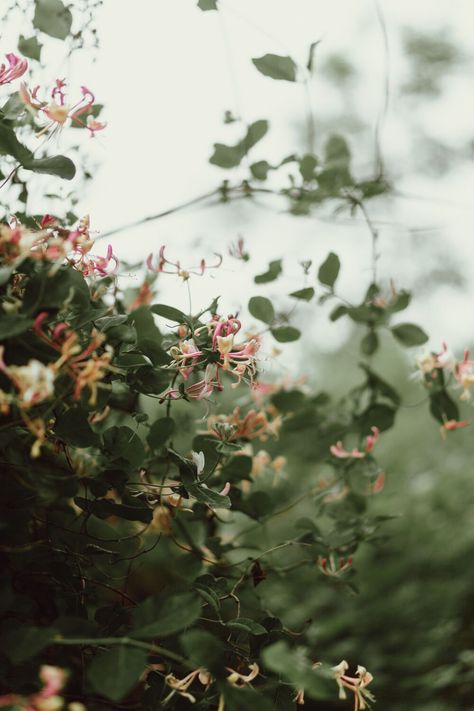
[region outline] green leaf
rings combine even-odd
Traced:
[[[365,355],[369,356],[376,352],[379,346],[379,338],[377,333],[373,331],[369,331],[363,338],[361,342],[361,352]]]
[[[2,634],[0,638],[2,649],[12,662],[16,664],[22,662],[35,656],[51,643],[54,638],[58,633],[58,630],[48,627],[42,628],[31,626],[15,625],[13,628],[9,629]]]
[[[248,310],[253,317],[270,325],[275,319],[275,314],[273,306],[271,302],[268,298],[259,296],[251,297],[248,303]]]
[[[181,479],[188,493],[198,501],[212,508],[230,508],[231,504],[230,498],[220,494],[207,487],[205,483],[200,482],[197,478],[196,467],[194,463],[186,459],[174,451],[170,449],[169,454],[171,458],[177,465],[179,469]]]
[[[309,301],[314,297],[315,291],[313,287],[308,287],[288,294],[292,297],[300,300]]]
[[[444,389],[430,395],[430,411],[433,417],[442,424],[450,420],[459,420],[459,409],[457,403],[455,403]]]
[[[271,333],[276,340],[281,343],[291,342],[295,341],[299,339],[301,335],[301,331],[299,329],[289,326],[280,327],[271,329]]]
[[[183,593],[167,592],[149,597],[134,610],[133,617],[133,629],[130,634],[133,638],[144,639],[150,639],[156,637],[165,637],[180,631],[188,627],[199,617],[201,610],[201,603],[197,594],[188,592]]]
[[[124,645],[120,645],[96,656],[88,666],[86,676],[95,692],[115,702],[119,702],[138,684],[140,676],[145,668],[148,656],[147,651]]]
[[[337,255],[331,252],[320,267],[318,273],[318,280],[323,284],[331,288],[333,288],[339,273],[340,267],[340,261]]]
[[[258,693],[250,686],[243,688],[236,688],[227,683],[222,689],[225,700],[225,707],[226,711],[275,711],[277,707],[273,703],[270,699]],[[285,709],[290,708],[285,706]]]
[[[33,320],[18,314],[10,315],[0,316],[0,340],[4,340],[21,334],[28,330],[33,324]]]
[[[203,11],[217,10],[218,9],[217,4],[217,0],[198,0],[198,7]]]
[[[151,425],[147,440],[151,448],[155,451],[161,449],[174,432],[175,427],[175,423],[173,419],[169,417],[164,417],[157,420]]]
[[[306,154],[299,162],[299,167],[300,173],[304,181],[308,182],[315,179],[316,175],[315,171],[318,164],[318,160],[314,155],[310,154]]]
[[[184,323],[189,320],[187,316],[181,311],[171,306],[160,304],[155,304],[150,307],[150,310],[154,313],[164,318],[177,323]]]
[[[258,636],[258,635],[267,634],[267,629],[260,624],[249,618],[238,618],[226,622],[226,625],[229,629],[239,631],[244,631],[250,634]]]
[[[393,327],[390,329],[395,338],[403,345],[409,347],[422,345],[428,341],[428,335],[419,327],[413,324],[405,323]]]
[[[22,35],[20,35],[18,43],[18,49],[20,53],[27,57],[36,60],[40,62],[42,45],[38,41],[37,37],[33,36],[29,38],[26,38]]]
[[[57,156],[35,159],[30,159],[22,161],[22,166],[26,169],[36,173],[53,175],[70,181],[76,175],[76,169],[72,160],[62,155],[57,155]]]
[[[250,125],[246,134],[243,139],[233,146],[229,146],[221,143],[214,144],[214,152],[209,161],[212,164],[222,168],[229,169],[238,166],[243,158],[257,142],[261,140],[266,134],[268,130],[268,121],[264,120],[258,120]]]
[[[294,61],[291,57],[272,54],[267,54],[258,58],[252,58],[253,63],[259,72],[273,79],[294,82],[296,81],[296,73],[297,67]]]
[[[192,629],[181,635],[180,640],[186,657],[198,667],[203,667],[211,671],[216,666],[220,667],[224,656],[224,648],[220,640],[210,633],[204,630],[196,629]]]
[[[21,99],[19,92],[13,92],[9,97],[6,103],[2,106],[1,111],[3,118],[10,120],[15,120],[19,115],[25,111],[25,105]]]
[[[268,269],[266,272],[259,275],[255,276],[254,281],[258,284],[270,282],[276,280],[282,272],[282,260],[281,259],[270,262]]]
[[[61,0],[35,0],[35,12],[33,20],[34,27],[52,37],[62,40],[66,39],[70,32],[73,18],[70,10],[65,6]]]
[[[335,322],[336,321],[340,318],[348,313],[347,307],[343,305],[339,305],[331,312],[329,317],[331,321]]]
[[[140,438],[132,429],[126,426],[112,426],[103,433],[104,445],[105,448],[113,459],[123,458],[136,468],[140,466],[145,456],[144,448]]]
[[[73,407],[58,417],[55,427],[55,434],[62,440],[68,444],[79,447],[100,446],[100,438],[98,434],[93,431],[88,421],[87,415],[85,411],[79,407]]]
[[[2,121],[0,121],[0,155],[10,155],[14,157],[23,165],[24,161],[31,160],[33,155],[29,149],[19,142],[13,129]]]
[[[314,699],[327,699],[333,697],[332,685],[316,670],[312,669],[311,663],[307,656],[307,649],[301,646],[291,648],[286,641],[281,640],[264,649],[262,653],[262,658],[266,667],[272,671],[282,676],[297,689],[304,689],[308,696]]]
[[[269,171],[272,170],[272,167],[266,160],[262,160],[251,164],[250,169],[252,175],[255,179],[263,181],[267,179]]]
[[[394,424],[396,409],[388,405],[379,403],[372,404],[374,405],[369,405],[363,413],[359,417],[359,426],[362,435],[369,435],[371,431],[371,426],[376,426],[382,431],[390,429]]]

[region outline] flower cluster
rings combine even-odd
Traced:
[[[224,441],[249,440],[257,439],[261,441],[265,441],[271,436],[277,436],[282,426],[282,417],[273,410],[255,409],[249,410],[246,414],[242,414],[241,407],[237,406],[230,415],[213,415],[208,418],[207,424],[209,433]]]
[[[208,324],[196,330],[193,335],[199,338],[204,332],[210,339],[210,343],[205,342],[202,346],[198,346],[193,337],[182,339],[177,344],[169,349],[169,354],[172,359],[168,367],[177,370],[186,382],[197,367],[204,368],[204,377],[195,383],[186,387],[184,391],[187,396],[193,399],[203,399],[209,397],[215,390],[220,391],[223,387],[220,377],[223,370],[235,377],[232,387],[237,387],[243,380],[252,386],[257,371],[256,356],[260,346],[259,338],[254,338],[241,343],[235,343],[235,336],[241,328],[241,322],[232,315],[225,319],[214,316]],[[165,393],[163,398],[177,399],[182,396],[179,390],[172,388]]]
[[[197,678],[206,689],[214,682],[214,679],[206,669],[202,668],[197,668],[181,679],[176,678],[173,674],[168,674],[165,679],[167,685],[176,693],[185,698],[192,703],[196,703],[196,697],[187,690]],[[235,687],[241,688],[249,685],[260,673],[259,666],[254,662],[249,665],[249,674],[244,674],[229,667],[225,667],[229,673],[226,679],[229,684]],[[224,710],[224,697],[221,695],[219,703],[219,711]]]
[[[19,57],[13,53],[8,53],[6,56],[8,63],[8,67],[4,64],[0,64],[0,85],[5,85],[21,77],[28,69],[28,61]]]
[[[339,688],[339,698],[343,700],[347,698],[346,689],[354,694],[354,711],[362,711],[370,707],[368,702],[374,702],[375,699],[367,687],[372,681],[373,677],[365,667],[358,665],[355,677],[351,677],[346,674],[349,668],[348,663],[343,659],[338,665],[332,668],[333,674]]]
[[[375,426],[371,427],[372,435],[369,435],[366,439],[366,444],[363,452],[354,447],[351,451],[346,450],[343,446],[342,442],[340,441],[330,447],[330,451],[333,455],[335,457],[339,459],[362,459],[372,452],[379,437],[380,433],[380,429]]]
[[[30,91],[24,82],[22,83],[19,91],[20,97],[27,109],[35,115],[39,114],[46,118],[46,123],[37,135],[39,137],[52,131],[53,133],[61,129],[67,121],[74,122],[88,129],[92,138],[95,133],[104,129],[106,124],[95,119],[91,113],[95,104],[95,96],[86,86],[81,86],[81,97],[72,105],[67,104],[65,91],[66,83],[64,79],[57,79],[48,100],[42,100],[37,96],[41,87],[37,86]],[[87,118],[85,124],[81,117],[87,113]]]
[[[35,261],[52,262],[57,268],[66,262],[87,277],[102,277],[116,273],[120,264],[113,252],[110,244],[105,257],[99,257],[89,254],[94,243],[90,235],[90,221],[87,215],[79,221],[78,226],[71,230],[61,227],[58,220],[53,216],[46,214],[42,219],[37,230],[27,228],[15,220],[11,225],[0,224],[0,258],[8,264],[16,267],[27,258]],[[109,266],[112,261],[114,266]]]
[[[48,665],[42,665],[39,672],[39,676],[43,686],[41,690],[26,697],[11,693],[0,696],[0,708],[8,707],[28,711],[58,711],[64,707],[64,700],[59,694],[65,684],[67,677],[66,672],[60,668]],[[79,708],[85,709],[84,705],[72,702],[69,706],[70,711],[79,710]]]
[[[456,387],[463,390],[460,395],[460,400],[468,401],[472,398],[470,390],[474,387],[474,361],[469,359],[469,351],[465,349],[462,360],[456,359],[448,347],[446,343],[442,343],[442,348],[440,352],[427,352],[420,355],[416,360],[417,367],[424,380],[425,384],[429,387],[439,376],[441,371],[448,375],[452,375],[456,383]]]

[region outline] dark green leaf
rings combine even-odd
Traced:
[[[35,0],[35,12],[33,22],[34,27],[52,37],[62,40],[66,39],[70,32],[72,23],[72,15],[70,10],[65,6],[61,0]]]
[[[276,280],[282,272],[282,260],[281,259],[270,262],[268,269],[265,273],[263,273],[254,277],[254,281],[258,284],[270,282]]]
[[[1,635],[0,641],[2,649],[14,664],[22,662],[35,656],[51,643],[51,642],[58,633],[56,629],[48,627],[42,628],[30,626],[16,625],[13,628],[9,629]]]
[[[271,332],[274,338],[279,342],[283,343],[295,341],[299,339],[302,333],[296,328],[289,326],[283,326],[285,327],[272,328]]]
[[[0,340],[4,340],[18,335],[29,329],[33,324],[33,320],[17,314],[15,315],[10,315],[0,316]]]
[[[75,176],[76,170],[74,163],[68,158],[59,154],[58,156],[36,159],[27,159],[21,163],[24,168],[36,173],[53,175],[70,181]]]
[[[321,283],[331,288],[334,286],[340,270],[340,261],[337,255],[331,252],[320,267],[318,273],[318,278]]]
[[[248,305],[248,310],[253,317],[270,325],[275,319],[275,314],[273,306],[270,300],[265,297],[256,296],[250,298]]]
[[[369,406],[359,417],[359,425],[362,435],[369,435],[373,426],[377,427],[382,431],[388,430],[393,426],[396,412],[394,408],[388,405],[377,403]]]
[[[126,426],[114,426],[103,432],[104,446],[113,459],[123,458],[130,463],[133,467],[138,468],[143,461],[145,454],[144,448],[140,438],[133,430]]]
[[[308,287],[288,294],[292,297],[300,300],[309,301],[314,297],[315,291],[313,287]]]
[[[263,181],[267,179],[269,170],[272,170],[272,167],[267,161],[263,160],[251,164],[250,169],[252,176],[258,180]]]
[[[378,349],[379,345],[379,341],[378,334],[374,331],[369,331],[363,338],[361,342],[361,349],[362,353],[368,356],[372,355]]]
[[[133,619],[134,630],[130,633],[132,637],[142,639],[150,639],[156,637],[165,637],[184,629],[190,625],[199,617],[201,610],[201,603],[197,594],[188,592],[184,593],[173,593],[162,593],[149,597],[134,610]]]
[[[189,318],[181,311],[171,306],[160,304],[155,304],[150,307],[150,310],[154,313],[166,319],[179,323],[185,323]]]
[[[224,648],[220,640],[210,633],[204,630],[196,629],[192,629],[181,635],[180,640],[186,657],[198,667],[202,667],[211,670],[222,662],[224,653]]]
[[[273,79],[294,82],[296,81],[296,74],[297,66],[291,57],[272,54],[267,54],[261,57],[252,59],[253,63],[259,72]]]
[[[144,650],[139,649],[124,645],[119,645],[94,657],[87,669],[87,678],[95,692],[115,702],[119,702],[138,684],[140,676],[143,672],[147,663],[148,653]]]
[[[315,171],[318,164],[318,160],[314,155],[310,154],[306,154],[299,162],[299,169],[302,177],[305,182],[308,182],[315,179],[316,175]]]
[[[265,120],[258,120],[250,125],[246,134],[243,139],[234,146],[230,146],[220,143],[214,144],[214,152],[210,159],[210,163],[226,169],[230,169],[239,165],[242,159],[254,145],[264,137],[268,130],[268,122]]]
[[[430,395],[430,411],[433,417],[442,424],[451,420],[459,420],[459,409],[457,403],[451,399],[451,398],[444,389]]]
[[[399,342],[405,346],[409,347],[422,345],[428,341],[428,335],[419,327],[413,324],[405,323],[393,327],[390,329],[392,333]]]
[[[147,440],[151,448],[155,451],[161,449],[174,432],[175,427],[175,423],[173,419],[169,417],[164,417],[157,420],[151,425]]]
[[[62,440],[68,444],[79,447],[100,446],[100,438],[98,434],[93,431],[88,421],[87,413],[79,407],[74,407],[61,414],[58,418],[55,425],[55,434]]]
[[[217,10],[218,9],[217,4],[217,0],[198,0],[198,7],[203,11]]]
[[[38,41],[37,37],[33,36],[29,38],[26,38],[22,35],[20,35],[18,43],[18,49],[20,53],[27,57],[36,60],[40,62],[42,45]]]
[[[247,618],[238,618],[226,622],[226,626],[232,630],[240,631],[244,631],[250,634],[257,635],[267,634],[267,630],[260,624],[251,619]]]
[[[318,671],[313,669],[310,661],[307,656],[307,649],[301,646],[290,648],[287,642],[281,640],[263,650],[262,655],[265,666],[272,671],[281,675],[297,689],[304,689],[308,696],[315,699],[327,699],[332,698],[333,692],[331,685],[322,677]]]

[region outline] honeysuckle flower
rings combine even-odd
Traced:
[[[209,432],[220,439],[223,439],[223,434],[227,442],[241,439],[266,441],[271,436],[277,436],[282,424],[282,420],[281,416],[277,415],[270,420],[266,411],[251,409],[246,415],[241,414],[241,408],[237,406],[230,415],[210,416],[207,422]],[[231,428],[228,432],[222,429],[222,425],[227,425]]]
[[[199,478],[203,471],[205,466],[205,459],[204,454],[201,450],[198,454],[198,452],[192,451],[191,456],[192,460],[196,466],[197,472],[197,477]]]
[[[181,679],[179,679],[172,674],[168,674],[165,678],[165,683],[181,696],[185,698],[192,703],[196,703],[196,698],[187,690],[197,678],[201,684],[207,688],[213,681],[211,675],[203,668],[197,668]]]
[[[153,291],[151,286],[149,282],[145,280],[139,290],[138,294],[132,303],[129,305],[128,310],[133,311],[137,309],[141,306],[150,304],[153,298]]]
[[[106,256],[101,257],[80,252],[75,260],[73,256],[73,266],[82,273],[84,277],[103,277],[113,275],[117,273],[120,264],[118,259],[113,252],[112,245],[109,244],[107,250]],[[110,268],[110,261],[114,263],[112,268]]]
[[[245,261],[249,261],[249,255],[244,249],[244,239],[240,236],[235,243],[231,243],[228,248],[229,255],[234,258],[240,260]]]
[[[27,86],[23,83],[20,88],[19,94],[21,99],[27,108],[33,113],[41,113],[47,118],[48,122],[37,135],[37,138],[52,130],[54,132],[61,129],[68,120],[75,122],[88,129],[92,138],[95,133],[105,128],[107,124],[99,121],[89,116],[85,124],[80,117],[95,105],[95,96],[87,87],[81,86],[81,98],[71,106],[67,105],[65,92],[66,82],[62,79],[57,79],[55,85],[50,93],[50,101],[38,99],[39,85],[30,92]]]
[[[331,553],[328,558],[322,557],[319,558],[317,563],[318,567],[323,574],[328,577],[339,577],[350,569],[353,564],[353,559],[351,555],[347,558],[341,557],[338,559]]]
[[[52,365],[46,365],[35,359],[30,359],[26,366],[7,366],[3,360],[4,347],[0,345],[0,371],[4,373],[10,380],[18,391],[16,400],[20,408],[27,409],[50,397],[54,394],[54,382],[56,374]]]
[[[441,438],[446,439],[448,432],[457,430],[457,429],[465,427],[470,425],[470,421],[466,420],[462,421],[458,421],[453,419],[447,420],[441,425],[440,430]]]
[[[330,447],[330,451],[336,458],[343,459],[362,459],[372,452],[379,437],[380,433],[380,429],[375,426],[371,427],[372,435],[367,436],[366,441],[366,445],[363,452],[356,448],[354,448],[350,451],[346,450],[343,446],[342,442],[340,441]]]
[[[457,363],[454,367],[454,375],[457,382],[463,389],[463,391],[460,397],[461,400],[470,400],[471,398],[470,388],[474,386],[474,361],[469,360],[469,351],[466,349],[464,353],[464,357],[462,361]]]
[[[180,341],[177,346],[172,346],[168,352],[172,359],[171,363],[169,365],[170,368],[177,368],[185,380],[189,378],[193,371],[195,363],[204,354],[196,346],[193,338]]]
[[[200,276],[204,275],[205,271],[211,269],[216,269],[220,267],[222,263],[222,256],[216,253],[217,263],[209,265],[203,258],[199,265],[183,269],[179,261],[173,262],[167,259],[164,255],[165,246],[163,245],[159,251],[157,264],[153,266],[153,253],[149,254],[146,260],[146,265],[149,270],[157,273],[174,274],[180,277],[186,282],[192,274]]]
[[[0,85],[4,85],[10,83],[24,74],[28,68],[28,61],[12,53],[9,53],[5,55],[8,62],[8,67],[5,63],[0,65]]]
[[[68,674],[62,669],[48,665],[42,665],[39,674],[40,679],[43,683],[43,688],[38,692],[26,697],[10,693],[0,697],[0,707],[12,706],[25,711],[58,711],[64,707],[64,699],[57,694],[64,686]]]
[[[354,711],[363,711],[370,707],[368,702],[375,701],[374,697],[366,687],[372,682],[373,677],[365,667],[358,665],[355,677],[351,677],[346,674],[348,670],[349,666],[344,659],[336,666],[332,667],[332,671],[339,688],[339,698],[343,700],[347,698],[346,689],[354,694]]]
[[[225,667],[230,673],[226,680],[232,685],[238,687],[242,687],[247,685],[251,683],[260,673],[258,664],[252,662],[249,666],[249,674],[244,674],[240,673],[229,667]]]

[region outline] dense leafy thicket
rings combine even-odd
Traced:
[[[256,292],[237,314],[228,314],[225,295],[186,313],[155,298],[155,281],[173,275],[192,288],[192,280],[220,267],[222,259],[179,261],[164,248],[141,263],[142,286],[119,289],[117,272],[130,269],[109,246],[105,256],[96,256],[88,217],[77,219],[70,204],[62,215],[9,213],[0,227],[0,438],[2,481],[2,568],[0,706],[29,709],[139,708],[288,709],[305,702],[311,709],[370,708],[377,685],[366,665],[378,662],[366,645],[336,644],[339,601],[359,591],[358,561],[361,556],[365,575],[373,575],[368,544],[382,546],[390,516],[372,501],[385,487],[385,467],[375,457],[387,431],[405,416],[400,388],[372,362],[382,343],[395,359],[400,347],[420,347],[428,340],[424,330],[401,317],[411,298],[407,290],[386,287],[377,280],[377,237],[365,201],[391,188],[383,173],[361,181],[352,174],[350,149],[342,135],[328,136],[323,153],[289,154],[277,165],[249,162],[249,178],[234,185],[228,176],[215,192],[224,201],[265,191],[268,174],[290,165],[289,184],[278,189],[296,216],[333,201],[363,215],[373,247],[371,280],[360,303],[351,303],[337,290],[341,261],[332,251],[321,265],[302,264],[301,279],[278,306],[265,295],[265,285],[278,279],[284,267],[281,259],[270,260],[267,272],[255,276]],[[50,155],[48,137],[75,124],[93,135],[105,129],[92,91],[81,86],[77,99],[69,100],[64,79],[56,80],[48,95],[29,88],[27,60],[11,52],[1,69],[0,152],[4,159],[4,188],[18,200],[17,180],[26,186],[29,173],[47,173],[59,179],[72,179],[76,166],[68,156]],[[302,335],[291,321],[299,303],[316,308],[331,301],[330,321],[347,317],[362,330],[357,375],[342,398],[307,386],[300,378],[266,381],[261,374],[261,346],[282,347]],[[467,399],[474,381],[473,366],[467,353],[459,360],[445,347],[417,356],[418,375],[443,436],[468,424],[460,418],[458,402]],[[72,12],[59,0],[35,0],[32,37],[20,37],[19,51],[34,62],[39,59],[39,40],[77,38]],[[215,144],[210,162],[226,170],[239,165],[269,128],[263,119],[247,127],[237,145]],[[308,82],[315,46],[310,47],[307,67],[299,67],[292,58],[269,54],[252,60],[257,70],[271,80]],[[233,258],[248,260],[241,241],[232,250]],[[218,3],[199,0],[200,9],[215,12]],[[369,625],[363,629],[369,640],[374,632]]]

